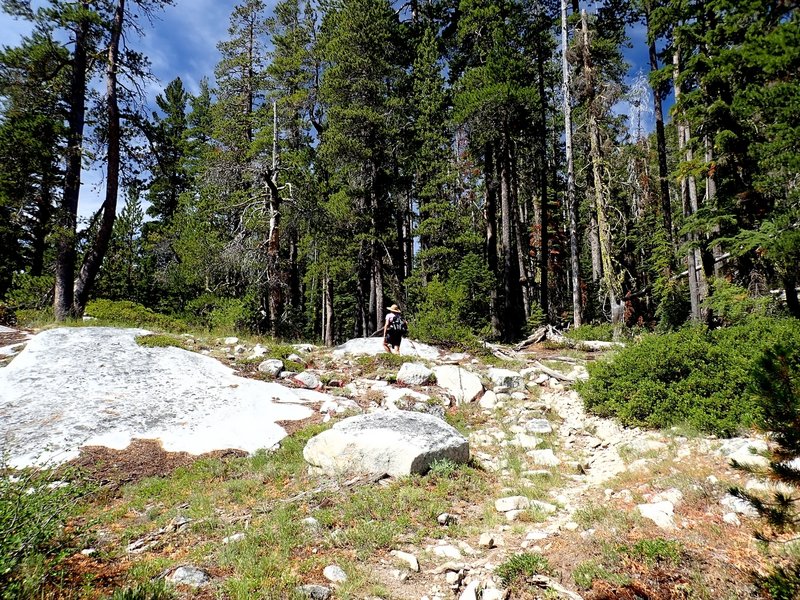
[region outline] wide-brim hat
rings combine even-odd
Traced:
[[[391,312],[397,313],[401,313],[402,312],[400,308],[395,304],[394,304],[389,307],[387,307],[387,310]]]

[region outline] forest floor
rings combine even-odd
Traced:
[[[724,449],[728,442],[678,431],[644,431],[619,427],[613,421],[584,414],[578,396],[552,379],[489,408],[475,403],[448,408],[447,420],[469,438],[473,459],[467,467],[439,466],[426,475],[397,479],[333,480],[309,473],[301,454],[306,440],[326,426],[320,413],[305,422],[287,423],[290,435],[278,450],[247,456],[237,451],[220,451],[201,456],[166,452],[155,440],[137,440],[124,450],[87,447],[73,463],[96,488],[68,528],[76,547],[44,597],[106,599],[116,590],[172,575],[180,565],[198,567],[211,581],[199,587],[179,583],[176,589],[180,598],[299,598],[298,585],[317,584],[337,598],[389,599],[522,598],[645,599],[649,600],[761,598],[752,578],[775,561],[753,539],[760,522],[725,503],[730,486],[756,486],[752,475],[731,468]],[[383,357],[334,362],[328,350],[316,348],[307,363],[330,375],[336,384],[385,378],[400,364]],[[518,353],[506,348],[513,361],[501,365],[491,356],[469,366],[479,372],[491,365],[521,370],[537,361],[561,367],[597,359],[599,355],[538,345]],[[520,425],[544,418],[554,427],[537,449],[551,449],[559,462],[545,467],[533,463],[528,448],[519,445]],[[518,494],[542,503],[511,517],[495,509],[497,499]],[[638,507],[667,500],[675,512],[665,525],[643,517]],[[220,350],[216,355],[246,376],[260,376],[253,367]],[[342,567],[347,581],[331,582],[324,573],[329,566]],[[354,399],[365,409],[377,401],[370,391]],[[397,554],[398,550],[418,559],[418,570]]]

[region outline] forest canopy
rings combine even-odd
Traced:
[[[387,305],[397,303],[409,314],[418,335],[447,344],[473,336],[512,341],[545,321],[563,326],[610,322],[617,333],[623,326],[670,330],[687,323],[730,324],[753,312],[781,312],[800,317],[797,292],[800,239],[800,19],[793,3],[777,0],[606,0],[588,5],[577,0],[474,0],[391,3],[385,0],[281,1],[271,9],[263,0],[243,0],[231,10],[227,37],[217,45],[221,60],[193,94],[175,77],[146,109],[142,91],[150,76],[148,58],[136,48],[136,37],[170,0],[49,0],[36,10],[20,0],[4,0],[3,10],[31,22],[34,30],[17,45],[0,49],[0,298],[16,310],[52,309],[56,320],[82,316],[91,298],[128,301],[199,324],[332,343],[380,329]],[[95,164],[104,170],[103,205],[87,223],[78,223],[82,170]],[[645,30],[650,73],[630,83],[624,54],[632,28]],[[627,118],[618,111],[623,101],[632,108]]]

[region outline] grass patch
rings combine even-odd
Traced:
[[[135,340],[138,345],[143,347],[152,348],[175,347],[185,349],[185,340],[177,336],[166,334],[145,334],[147,335],[136,336]]]
[[[133,587],[127,587],[116,591],[111,595],[110,600],[172,600],[177,598],[177,593],[173,590],[162,580],[150,582],[150,581],[134,585]]]
[[[521,553],[512,556],[495,569],[495,573],[500,579],[505,587],[524,585],[528,577],[539,574],[549,574],[551,568],[546,558],[540,554],[536,553]]]
[[[677,566],[680,560],[682,549],[681,544],[676,541],[666,540],[662,538],[656,538],[654,539],[647,539],[638,541],[631,545],[624,545],[620,547],[620,553],[625,555],[635,560],[642,562],[651,568],[658,564],[663,564],[673,567]]]
[[[624,586],[630,583],[630,578],[625,575],[616,573],[604,566],[601,562],[594,560],[590,560],[579,564],[571,574],[577,586],[584,589],[591,589],[594,581],[599,580],[605,581],[615,586]]]

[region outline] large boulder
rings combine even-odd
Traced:
[[[406,362],[401,367],[397,375],[397,382],[407,385],[423,385],[428,384],[434,373],[423,364]]]
[[[469,443],[458,431],[442,420],[427,414],[403,411],[390,411],[355,416],[336,423],[332,428],[311,438],[304,448],[303,455],[308,463],[330,475],[353,473],[387,474],[394,477],[426,473],[434,461],[445,459],[458,463],[466,463],[469,458]]]
[[[444,389],[453,396],[457,404],[469,403],[475,400],[484,390],[483,385],[480,379],[477,375],[459,367],[454,365],[441,365],[433,368],[438,386]]]

